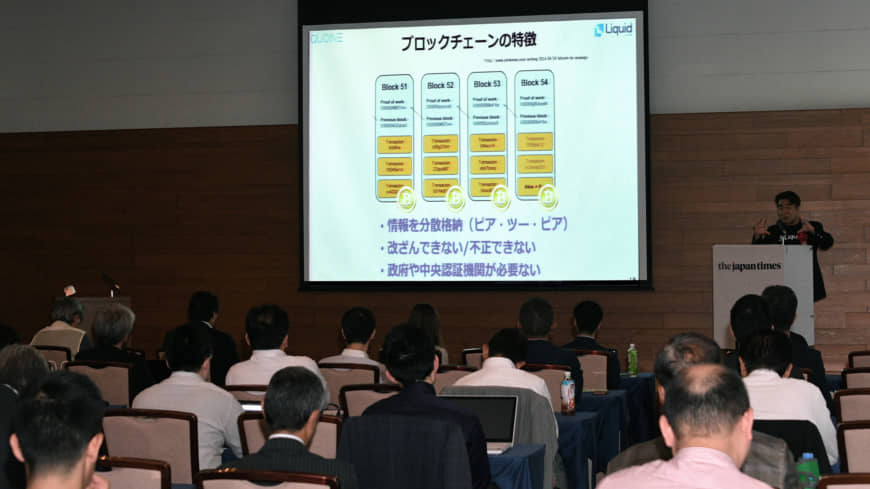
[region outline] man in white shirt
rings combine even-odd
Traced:
[[[287,355],[284,350],[288,347],[289,320],[286,312],[280,306],[269,304],[253,307],[247,314],[245,324],[246,331],[245,340],[251,347],[253,351],[250,359],[233,365],[229,370],[226,377],[226,385],[267,385],[273,374],[284,367],[293,366],[305,367],[315,373],[323,381],[320,371],[315,361],[309,357]]]
[[[526,362],[526,357],[528,350],[528,340],[520,330],[515,328],[506,328],[497,332],[487,344],[482,345],[484,361],[480,370],[469,374],[456,381],[454,385],[459,386],[496,386],[525,388],[533,391],[547,400],[552,408],[552,401],[546,383],[542,378],[520,369]]]
[[[387,382],[384,365],[377,361],[370,358],[368,352],[371,343],[376,331],[376,320],[371,310],[363,307],[355,307],[344,313],[341,323],[341,330],[342,336],[346,343],[346,347],[342,350],[341,354],[320,359],[320,364],[335,363],[350,363],[372,365],[376,366],[380,369],[379,378],[382,383]]]
[[[838,450],[836,432],[824,399],[816,386],[804,380],[789,378],[792,367],[791,358],[791,347],[789,339],[784,333],[777,331],[762,331],[753,335],[740,345],[739,355],[740,367],[756,419],[761,420],[804,420],[812,422],[820,433],[830,464],[835,465],[838,460]]]
[[[238,426],[238,417],[243,411],[241,405],[231,394],[210,382],[211,344],[207,333],[198,323],[189,323],[167,333],[164,346],[169,367],[173,371],[170,377],[162,382],[144,390],[134,398],[132,407],[142,409],[158,409],[191,412],[197,416],[199,459],[200,470],[217,468],[221,463],[224,446],[229,447],[238,458],[242,455]]]

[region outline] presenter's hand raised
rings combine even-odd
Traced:
[[[759,238],[770,235],[767,229],[767,218],[762,218],[755,224],[754,229],[754,237]]]
[[[815,229],[806,218],[802,217],[801,218],[801,223],[802,225],[799,231],[804,232],[811,234],[815,234]]]

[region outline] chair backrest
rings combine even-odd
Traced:
[[[848,354],[848,367],[853,368],[870,367],[870,350],[864,350],[862,351],[853,351]]]
[[[111,487],[122,488],[151,489],[171,489],[171,470],[169,464],[165,461],[138,458],[102,456],[97,461],[98,474],[108,480]]]
[[[341,411],[345,417],[356,416],[360,416],[367,407],[382,399],[392,396],[399,392],[402,388],[397,384],[358,384],[344,386],[340,389],[339,400]]]
[[[166,461],[171,465],[172,484],[192,484],[193,476],[199,469],[197,426],[197,417],[192,413],[161,410],[139,409],[108,409],[105,414],[103,422],[106,444],[109,455],[114,456],[145,458]]]
[[[841,376],[841,381],[842,387],[847,389],[860,388],[870,388],[870,367],[862,367],[858,368],[849,368],[843,369]]]
[[[238,419],[238,425],[243,455],[254,453],[260,450],[268,438],[270,431],[262,412],[243,412]],[[342,418],[336,416],[321,414],[315,433],[309,445],[309,451],[325,458],[335,458],[342,425]]]
[[[198,473],[195,478],[196,489],[262,489],[265,485],[252,482],[271,482],[267,487],[283,489],[339,489],[339,484],[336,476],[330,476],[298,472],[276,471],[256,471],[248,470],[225,469],[221,470],[205,470]]]
[[[841,472],[848,473],[870,472],[870,421],[849,421],[840,423],[837,428],[837,435],[840,460],[840,466]]]
[[[385,489],[471,489],[471,473],[463,435],[460,427],[456,424],[441,420],[415,416],[379,415],[368,415],[347,419],[343,425],[338,458],[349,462],[355,466],[359,487]]]
[[[72,361],[65,364],[67,370],[88,376],[99,388],[105,401],[111,406],[130,406],[132,402],[132,365],[128,363],[99,361]]]
[[[834,396],[835,414],[838,422],[853,421],[870,420],[870,388],[859,388],[857,389],[842,389],[835,392]]]
[[[477,368],[481,367],[483,362],[482,353],[482,347],[476,347],[474,348],[467,348],[463,350],[462,355],[462,363],[465,365]]]
[[[313,453],[329,459],[333,459],[337,457],[338,445],[340,438],[343,421],[343,417],[321,414],[318,421],[317,428],[309,446],[309,451]]]
[[[474,371],[478,369],[465,365],[441,365],[435,376],[434,385],[436,393],[440,392],[444,388],[455,383],[456,381]]]
[[[223,388],[240,401],[259,401],[263,400],[268,386],[266,385],[259,385],[247,384],[243,385],[239,384],[240,385],[227,385]]]
[[[244,411],[239,417],[237,421],[243,455],[248,455],[256,452],[260,450],[268,438],[270,430],[265,420],[264,414],[259,411]]]
[[[818,482],[817,489],[870,489],[870,474],[865,473],[863,474],[835,474],[823,476]]]
[[[40,352],[49,364],[50,370],[55,371],[61,369],[66,362],[71,361],[71,352],[69,347],[49,345],[31,345]]]
[[[550,364],[525,364],[523,369],[543,379],[547,385],[554,411],[561,411],[561,383],[565,376],[564,373],[571,371],[570,366]],[[584,376],[584,384],[585,382],[585,374]],[[579,392],[577,396],[579,399]]]
[[[321,363],[319,366],[321,373],[326,382],[330,397],[330,404],[337,406],[339,405],[339,396],[341,388],[346,385],[361,384],[376,384],[380,382],[380,371],[379,367],[375,365],[354,363]]]
[[[68,348],[70,351],[70,356],[73,357],[78,353],[84,333],[84,331],[76,328],[71,328],[67,329],[44,329],[38,332],[31,341],[32,346],[59,346]]]
[[[584,391],[606,391],[607,387],[609,362],[611,361],[611,356],[606,352],[598,350],[576,349],[570,350],[576,354],[583,373],[583,381]]]
[[[784,440],[788,446],[794,459],[799,459],[803,453],[808,452],[813,453],[818,462],[820,473],[827,474],[832,472],[829,460],[821,437],[817,428],[812,422],[804,420],[756,420],[753,425],[754,430],[768,434]]]
[[[545,481],[552,480],[554,467],[553,462],[558,449],[557,426],[548,400],[529,389],[497,386],[459,386],[453,385],[445,388],[441,393],[442,395],[471,396],[491,395],[496,396],[517,396],[517,407],[514,444],[542,444],[546,446],[545,453],[544,477]]]

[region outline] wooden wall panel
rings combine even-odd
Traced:
[[[711,245],[718,243],[747,243],[757,218],[776,219],[772,195],[788,187],[802,194],[804,214],[823,223],[836,238],[834,249],[819,254],[830,297],[816,305],[817,342],[831,371],[843,365],[848,352],[870,344],[870,253],[870,109],[653,116],[651,148],[653,291],[617,292],[298,292],[299,244],[297,126],[234,127],[0,135],[0,217],[4,224],[0,231],[0,321],[15,325],[26,338],[47,322],[49,301],[66,283],[75,283],[83,294],[103,294],[100,273],[108,273],[119,280],[137,311],[136,346],[154,351],[166,330],[184,320],[187,299],[193,290],[209,289],[221,296],[222,310],[219,325],[241,341],[244,315],[253,304],[275,301],[288,309],[292,319],[292,350],[319,358],[333,353],[339,347],[338,324],[342,311],[357,304],[372,307],[378,318],[380,335],[405,318],[414,302],[433,302],[441,312],[448,347],[455,359],[463,348],[482,344],[497,328],[514,326],[521,301],[535,293],[548,297],[556,307],[558,324],[553,335],[557,343],[570,340],[570,310],[579,299],[597,299],[607,314],[599,339],[623,351],[631,341],[638,344],[642,369],[651,369],[653,356],[670,335],[683,331],[712,332]]]

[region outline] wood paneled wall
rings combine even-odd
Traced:
[[[219,295],[223,304],[219,325],[241,341],[244,315],[251,305],[274,301],[288,308],[292,319],[291,349],[317,358],[333,353],[339,346],[337,327],[342,311],[354,305],[369,305],[377,315],[380,335],[405,317],[415,302],[430,302],[439,307],[451,356],[485,341],[499,327],[514,326],[520,302],[536,293],[550,298],[557,310],[556,342],[569,341],[571,307],[581,299],[597,299],[606,310],[600,340],[624,351],[630,341],[638,344],[642,369],[651,369],[653,355],[672,334],[688,330],[712,334],[712,244],[748,242],[752,225],[760,217],[776,218],[772,195],[788,187],[801,194],[805,215],[823,222],[836,239],[835,247],[819,255],[829,295],[816,309],[816,338],[830,371],[841,367],[849,350],[865,348],[870,342],[870,303],[868,247],[870,238],[870,110],[811,111],[661,115],[652,117],[652,227],[654,292],[437,292],[299,293],[297,126],[272,126],[12,134],[0,135],[0,271],[0,321],[15,325],[26,339],[47,322],[50,302],[66,283],[74,283],[83,295],[104,294],[100,276],[104,271],[120,282],[124,294],[132,296],[137,318],[134,343],[153,352],[166,330],[184,321],[187,299],[193,290],[208,289]]]

